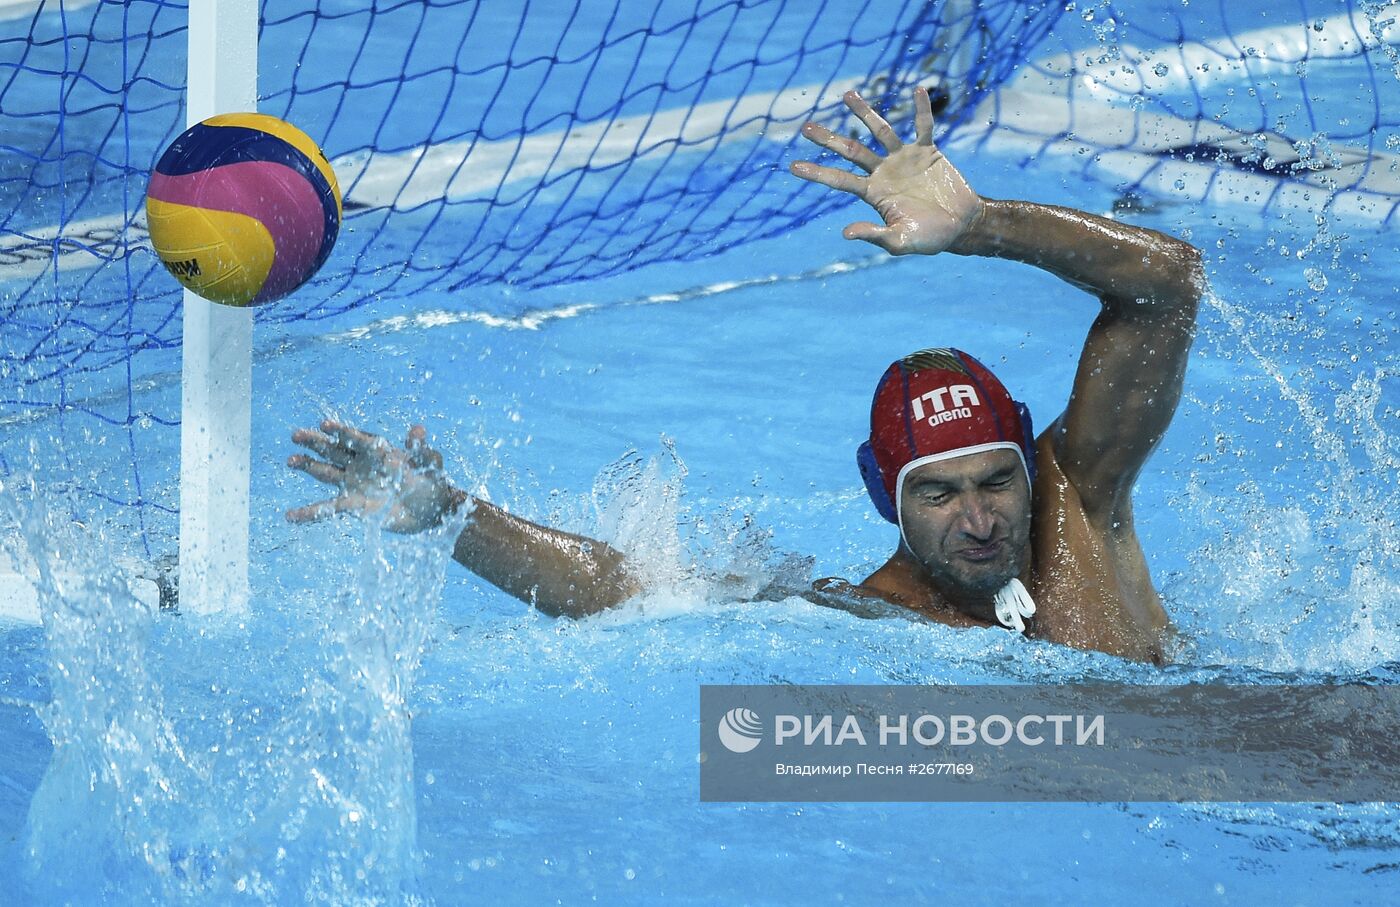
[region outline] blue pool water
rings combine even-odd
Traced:
[[[501,286],[425,291],[322,322],[258,325],[253,444],[253,607],[246,618],[166,617],[136,605],[108,583],[103,549],[128,547],[119,521],[72,526],[52,485],[36,496],[16,477],[0,499],[3,526],[22,525],[29,547],[86,577],[46,607],[47,628],[0,626],[0,903],[611,903],[1017,901],[1066,905],[1144,896],[1175,904],[1384,904],[1400,884],[1400,811],[1391,804],[755,804],[698,802],[699,683],[1397,682],[1400,640],[1392,612],[1400,590],[1397,322],[1394,236],[1362,225],[1166,205],[1133,221],[1188,237],[1206,252],[1214,294],[1204,309],[1181,410],[1135,491],[1138,526],[1154,577],[1187,644],[1164,671],[998,633],[854,617],[799,601],[743,602],[768,577],[864,576],[891,552],[897,536],[867,502],[853,463],[874,382],[888,361],[922,345],[955,345],[985,359],[1046,425],[1063,404],[1094,301],[1029,267],[955,258],[891,259],[839,239],[844,213],[710,259],[529,292]],[[284,467],[291,430],[329,411],[395,437],[424,421],[458,483],[523,515],[611,541],[641,565],[654,590],[618,610],[579,622],[546,618],[447,563],[447,536],[395,539],[356,519],[292,528],[280,515],[320,490]],[[1117,194],[1047,160],[1030,176],[1017,160],[986,153],[955,158],[981,193],[1109,210]],[[178,434],[153,424],[141,447],[153,496],[176,482]],[[179,385],[156,369],[132,398],[141,411],[178,412]],[[73,460],[94,471],[126,454],[94,445]],[[52,419],[22,429],[38,440],[54,431]]]
[[[955,343],[991,360],[1045,421],[1063,398],[1093,302],[1026,268],[962,260],[874,260],[837,239],[839,219],[728,256],[725,275],[791,277],[841,260],[865,267],[646,304],[634,301],[654,292],[702,285],[711,268],[660,268],[613,283],[532,295],[519,308],[597,302],[599,308],[525,331],[473,322],[333,333],[258,361],[255,418],[255,608],[244,622],[161,617],[135,609],[67,614],[75,635],[45,644],[39,629],[6,630],[2,876],[21,878],[27,806],[45,868],[25,897],[145,892],[202,903],[323,890],[340,903],[412,891],[439,902],[755,898],[784,904],[840,893],[851,900],[1019,896],[1059,904],[1131,894],[1146,884],[1178,903],[1255,903],[1286,886],[1301,903],[1362,903],[1393,889],[1400,834],[1391,805],[701,805],[695,763],[698,683],[865,683],[1393,681],[1400,639],[1386,612],[1400,578],[1395,562],[1393,265],[1361,259],[1383,237],[1350,228],[1325,291],[1308,290],[1302,262],[1270,249],[1308,239],[1277,223],[1269,230],[1223,219],[1190,227],[1211,258],[1218,300],[1207,306],[1181,412],[1136,492],[1141,535],[1169,610],[1192,641],[1179,666],[1163,671],[994,633],[859,619],[798,601],[747,603],[703,577],[714,570],[860,576],[887,556],[896,539],[865,502],[852,464],[873,377],[910,344]],[[421,418],[435,434],[455,478],[524,514],[609,538],[644,563],[660,588],[642,601],[582,623],[546,618],[446,565],[442,539],[387,546],[356,520],[294,530],[279,515],[316,491],[282,466],[287,432],[328,407],[390,434]],[[79,765],[49,764],[51,745],[29,704],[67,698]],[[106,675],[93,702],[52,675],[51,660],[74,659]],[[973,184],[1007,195],[1016,176],[989,159],[968,162]],[[125,779],[96,809],[79,793],[93,763]],[[1103,189],[1067,187],[1055,199],[1102,210],[1112,198]],[[472,309],[457,300],[418,299],[419,311]],[[1143,222],[1179,230],[1170,210]]]

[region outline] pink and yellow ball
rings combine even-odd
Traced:
[[[213,302],[234,306],[256,306],[286,296],[315,274],[329,256],[339,231],[342,215],[341,192],[330,164],[316,143],[294,126],[268,114],[242,113],[221,115],[204,120],[179,136],[161,156],[151,177],[147,195],[147,217],[152,246],[164,265],[185,287]]]

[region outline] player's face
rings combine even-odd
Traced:
[[[901,515],[905,538],[914,557],[929,571],[937,587],[957,600],[990,598],[1012,578],[1020,576],[1028,564],[1031,517],[1031,496],[1021,461],[1015,452],[1001,449],[920,465],[906,476],[902,490]]]

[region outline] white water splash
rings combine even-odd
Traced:
[[[599,471],[589,494],[579,499],[556,499],[542,522],[605,542],[622,553],[644,591],[619,607],[589,618],[593,622],[612,624],[661,618],[757,597],[765,588],[803,589],[810,583],[813,558],[781,553],[771,542],[772,533],[759,525],[736,504],[693,509],[685,500],[685,480],[689,472],[670,437],[661,437],[661,451],[649,457],[631,449]]]
[[[1222,431],[1207,459],[1214,467],[1192,472],[1184,498],[1208,540],[1191,559],[1198,572],[1171,593],[1197,611],[1202,623],[1222,627],[1217,639],[1202,639],[1194,657],[1277,670],[1362,670],[1400,658],[1400,635],[1391,612],[1400,592],[1400,532],[1393,515],[1400,511],[1400,492],[1392,478],[1400,468],[1400,432],[1383,397],[1384,383],[1395,380],[1400,371],[1388,362],[1358,365],[1354,356],[1325,343],[1320,326],[1299,318],[1252,311],[1212,293],[1207,298],[1208,309],[1226,328],[1206,336],[1223,358],[1248,357],[1267,382],[1252,396],[1247,383],[1235,382],[1232,395],[1217,403],[1196,402],[1222,419],[1236,418],[1278,426],[1275,443],[1283,465],[1267,471],[1259,445]],[[1226,461],[1231,455],[1246,466],[1240,481],[1230,479]],[[1276,394],[1284,411],[1274,411],[1265,401]],[[1312,350],[1311,359],[1298,364],[1296,350]],[[1355,375],[1349,388],[1331,376]]]
[[[0,492],[0,520],[18,529],[1,537],[22,540],[10,557],[37,567],[48,654],[51,700],[38,710],[54,746],[53,758],[30,807],[27,853],[31,896],[35,903],[248,903],[422,904],[408,702],[441,588],[455,526],[413,538],[389,537],[369,521],[349,573],[326,573],[310,603],[259,596],[247,621],[163,615],[136,599],[101,561],[103,546],[51,515],[40,489],[31,486],[22,497]],[[306,555],[311,570],[328,562]]]

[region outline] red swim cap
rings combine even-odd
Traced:
[[[879,512],[890,522],[899,523],[897,502],[903,476],[913,468],[924,463],[996,449],[1015,449],[1021,457],[1029,485],[1035,480],[1034,439],[1028,408],[1014,400],[999,380],[986,367],[966,353],[953,349],[925,349],[892,363],[881,378],[872,403],[870,440],[859,447],[858,461],[867,489]]]

